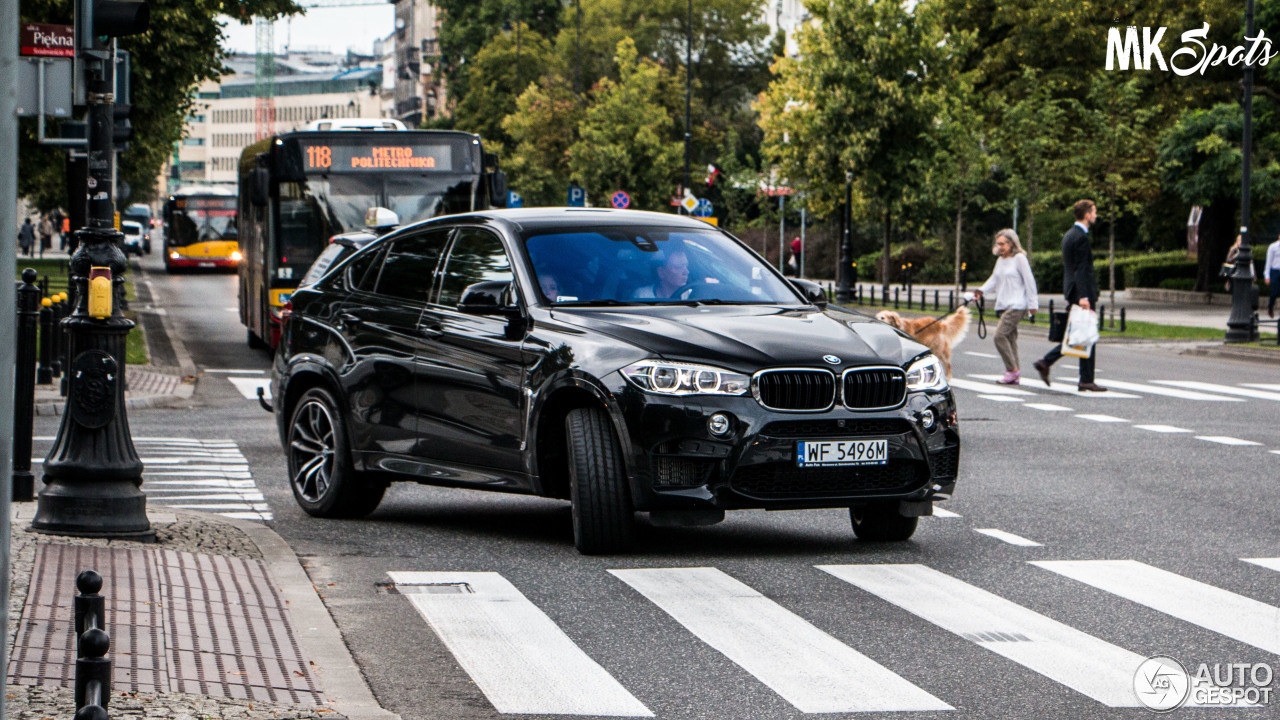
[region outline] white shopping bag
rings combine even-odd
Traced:
[[[1078,305],[1073,305],[1069,313],[1067,327],[1061,349],[1061,354],[1081,358],[1089,358],[1092,348],[1099,338],[1097,314],[1091,310],[1086,310]]]

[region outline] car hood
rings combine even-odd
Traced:
[[[840,368],[869,364],[901,366],[928,349],[894,328],[859,313],[833,308],[782,308],[766,306],[709,306],[693,307],[681,305],[600,310],[577,309],[554,314],[559,321],[612,336],[668,360],[709,363],[748,373],[762,368],[787,366]],[[828,354],[840,358],[838,365],[823,361]]]

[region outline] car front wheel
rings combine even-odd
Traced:
[[[583,554],[609,554],[628,550],[634,535],[634,517],[620,444],[604,411],[598,408],[579,408],[570,411],[566,419],[566,430],[568,438],[573,530],[576,548]]]
[[[853,530],[859,540],[872,542],[887,541],[897,542],[908,540],[914,533],[918,524],[918,517],[904,517],[898,511],[897,502],[887,502],[851,507],[849,511]]]
[[[377,508],[386,489],[386,483],[366,480],[354,471],[349,453],[345,427],[333,396],[324,388],[313,388],[304,393],[293,412],[288,432],[288,470],[295,499],[305,512],[313,516],[328,518],[352,518],[365,516]]]

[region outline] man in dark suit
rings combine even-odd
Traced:
[[[1077,304],[1086,311],[1096,307],[1099,295],[1089,238],[1089,229],[1096,219],[1096,206],[1092,201],[1083,199],[1076,202],[1073,207],[1075,222],[1062,238],[1062,247],[1064,266],[1064,293],[1068,306]],[[1079,360],[1079,391],[1103,392],[1107,389],[1094,383],[1096,343],[1087,357]],[[1046,385],[1050,384],[1050,368],[1062,355],[1060,346],[1056,346],[1033,365]]]

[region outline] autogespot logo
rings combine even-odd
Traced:
[[[1192,681],[1184,666],[1174,658],[1166,656],[1153,656],[1142,662],[1134,674],[1133,685],[1138,700],[1146,707],[1156,712],[1167,712],[1182,706],[1188,700]]]

